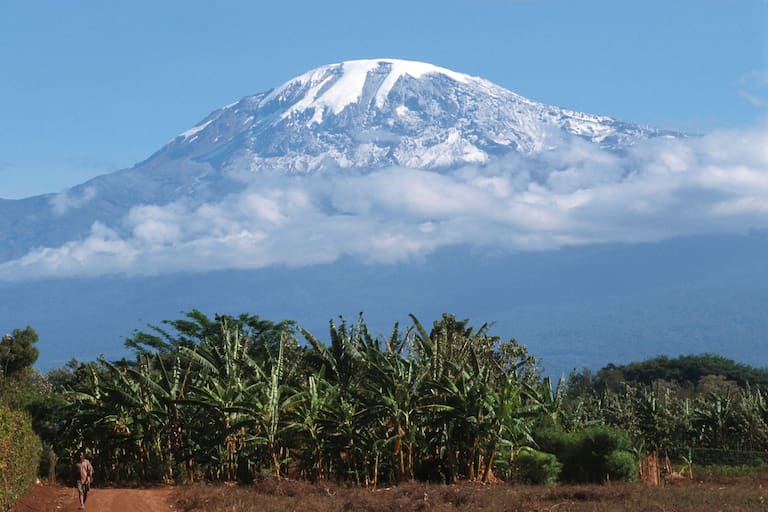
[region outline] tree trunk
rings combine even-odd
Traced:
[[[483,474],[482,481],[484,483],[488,483],[491,474],[493,462],[495,458],[496,452],[496,447],[494,446],[491,450],[491,452],[486,463]]]
[[[56,465],[58,461],[58,457],[51,446],[48,453],[48,481],[49,485],[54,485],[56,482]]]
[[[640,476],[641,481],[647,484],[658,486],[660,486],[661,482],[659,467],[658,453],[655,451],[643,456],[641,461]]]
[[[280,466],[280,458],[277,452],[273,449],[272,452],[273,464],[274,464],[276,479],[279,481],[281,477],[280,472],[281,467]]]

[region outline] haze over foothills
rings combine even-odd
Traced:
[[[94,357],[112,336],[115,345],[132,330],[193,308],[234,313],[244,311],[320,325],[333,315],[371,311],[383,330],[412,311],[434,316],[445,310],[480,322],[498,320],[504,336],[517,335],[556,369],[609,362],[596,358],[713,351],[723,333],[733,333],[730,356],[764,367],[766,349],[749,349],[766,337],[768,210],[768,1],[646,3],[632,7],[603,2],[486,0],[358,5],[354,2],[299,2],[288,5],[230,2],[216,10],[201,2],[109,6],[94,2],[32,2],[1,8],[0,45],[8,63],[0,94],[7,104],[0,134],[0,198],[0,227],[0,313],[6,329],[28,322],[49,336],[59,328],[45,366],[72,356]],[[96,310],[109,326],[100,337],[66,349],[69,335],[60,330],[68,314],[85,319]],[[245,283],[283,292],[260,300],[249,296]],[[437,281],[471,268],[447,290]],[[105,310],[104,297],[122,307],[121,314]],[[369,286],[369,293],[348,290],[354,282]],[[578,342],[582,355],[574,359],[567,346]],[[147,300],[162,306],[148,312]]]

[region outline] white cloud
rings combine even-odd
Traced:
[[[768,70],[754,70],[743,75],[740,81],[741,90],[739,92],[742,98],[755,107],[763,109],[768,108]]]
[[[614,242],[643,242],[696,234],[741,233],[768,228],[768,129],[764,126],[686,139],[659,139],[636,144],[620,157],[581,140],[560,142],[558,149],[531,158],[513,157],[484,166],[442,172],[392,168],[363,173],[344,171],[304,177],[261,176],[240,192],[199,206],[190,199],[166,205],[145,205],[134,208],[125,219],[115,220],[127,234],[97,223],[83,239],[54,248],[37,248],[20,259],[0,264],[0,279],[54,276],[93,275],[109,273],[146,274],[231,268],[256,268],[274,265],[301,266],[333,261],[345,255],[370,263],[390,263],[422,258],[441,247],[460,244],[505,251],[552,249],[568,245]],[[77,197],[63,196],[54,203],[61,213],[92,198],[92,191]]]
[[[80,189],[74,189],[71,191],[64,192],[51,196],[49,202],[52,210],[55,215],[63,215],[71,210],[80,208],[88,204],[96,195],[96,189],[91,186]]]

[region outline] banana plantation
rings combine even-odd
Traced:
[[[414,479],[447,482],[462,480],[520,479],[520,454],[548,450],[554,433],[574,433],[602,429],[613,440],[632,471],[617,472],[631,479],[642,456],[651,453],[690,463],[704,450],[739,451],[765,464],[768,447],[768,402],[762,386],[722,385],[706,392],[686,393],[661,380],[650,385],[625,383],[616,389],[580,388],[563,378],[556,384],[541,376],[537,362],[524,345],[489,334],[490,324],[475,328],[447,313],[428,330],[415,317],[405,330],[396,324],[388,336],[373,337],[361,315],[354,323],[331,322],[327,342],[288,321],[274,323],[249,315],[208,317],[194,310],[182,318],[134,335],[127,343],[135,355],[130,359],[72,364],[47,375],[54,391],[31,410],[39,433],[53,455],[67,461],[82,448],[88,452],[100,480],[149,482],[248,481],[267,475],[278,478],[330,479],[368,486]],[[605,479],[613,469],[607,469],[596,478]]]

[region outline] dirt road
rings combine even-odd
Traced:
[[[171,501],[172,488],[133,489],[93,488],[89,494],[85,510],[95,512],[173,512],[174,508]],[[74,512],[79,510],[79,504],[77,492],[72,488],[38,485],[17,504],[17,512]]]

